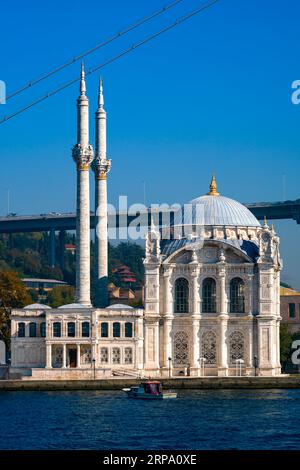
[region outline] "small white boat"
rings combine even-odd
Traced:
[[[142,383],[138,386],[133,386],[130,388],[123,388],[122,390],[127,393],[129,398],[144,399],[166,399],[177,398],[177,392],[167,391],[163,392],[161,383],[157,381],[149,381]]]

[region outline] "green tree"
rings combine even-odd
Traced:
[[[56,286],[58,287],[54,287],[52,291],[48,293],[48,300],[49,304],[52,308],[56,308],[63,305],[69,304],[74,302],[75,292],[75,291],[74,287],[70,286]]]
[[[298,369],[292,362],[291,358],[294,350],[292,348],[293,341],[300,339],[300,332],[292,333],[291,334],[288,328],[288,325],[284,324],[281,324],[280,329],[280,355],[282,370],[286,372],[296,372]]]
[[[280,329],[280,357],[282,368],[284,371],[290,359],[290,355],[292,340],[292,336],[289,331],[287,325],[283,324],[281,324]]]
[[[21,308],[33,302],[24,285],[16,272],[9,271],[0,272],[0,339],[4,340],[4,341],[9,348],[10,340],[10,331],[11,309],[16,308]]]

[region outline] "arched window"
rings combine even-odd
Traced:
[[[202,289],[202,312],[205,313],[216,313],[216,281],[212,278],[207,278],[203,280]]]
[[[101,322],[101,337],[103,337],[107,338],[108,336],[108,324],[107,322],[103,322],[102,324]]]
[[[45,338],[46,336],[46,322],[42,322],[40,325],[40,337]]]
[[[114,322],[113,325],[113,337],[120,337],[120,323],[118,322]]]
[[[68,337],[75,337],[75,322],[68,322],[67,327],[67,333]]]
[[[30,322],[29,327],[29,336],[32,337],[36,337],[36,323],[34,322]]]
[[[126,322],[125,325],[125,337],[132,337],[133,335],[133,324],[130,322]]]
[[[54,322],[53,325],[53,337],[61,337],[61,323],[59,322]]]
[[[89,337],[90,335],[90,323],[88,322],[83,322],[82,325],[82,337]]]
[[[245,311],[245,286],[244,281],[240,278],[236,277],[231,280],[230,285],[230,312],[235,313],[244,313]]]
[[[18,337],[25,337],[25,323],[23,322],[19,322],[18,325]]]
[[[189,312],[189,284],[187,279],[183,278],[178,278],[175,282],[175,300],[174,309],[175,313],[185,313]]]

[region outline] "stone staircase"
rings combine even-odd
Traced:
[[[146,379],[149,378],[139,372],[139,371],[128,370],[126,369],[115,369],[112,371],[112,375],[114,376],[123,377],[130,377],[140,379]]]

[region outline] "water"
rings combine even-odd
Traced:
[[[165,449],[300,449],[300,390],[284,390],[198,391],[180,391],[178,400],[155,401],[131,400],[122,392],[95,391],[49,392],[0,392],[0,449]]]

